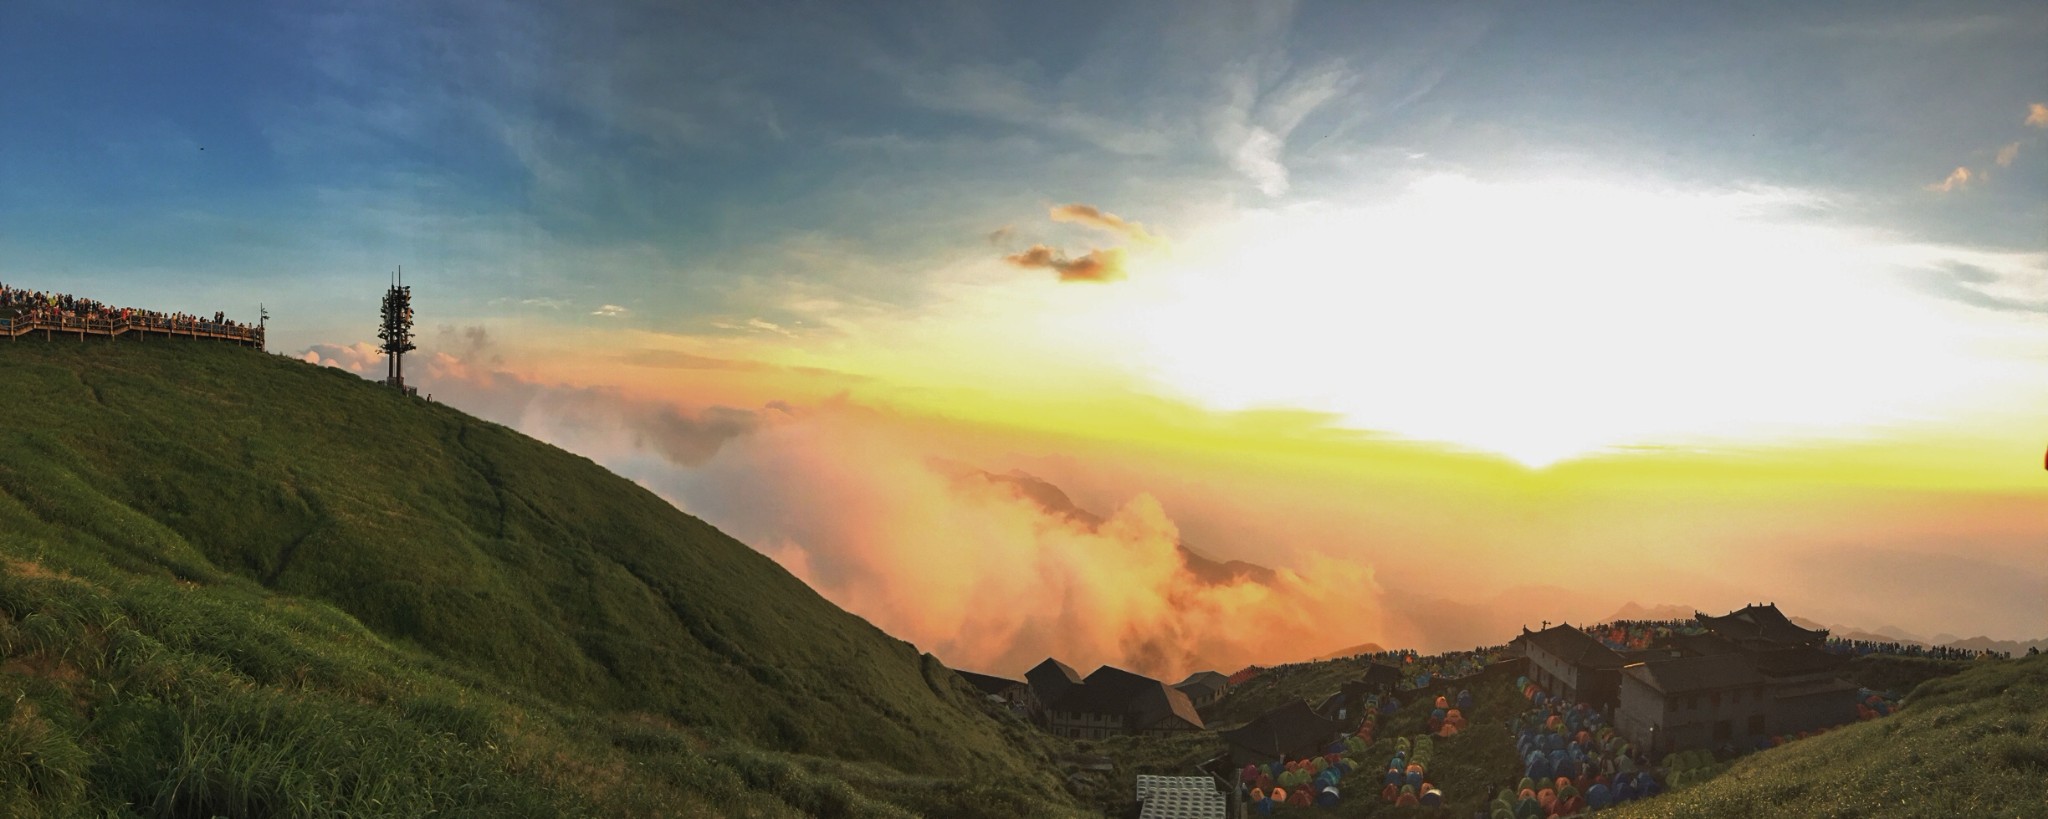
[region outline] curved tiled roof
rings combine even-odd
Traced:
[[[1792,622],[1772,603],[1749,606],[1719,617],[1696,613],[1696,619],[1705,627],[1717,635],[1735,641],[1762,641],[1790,645],[1825,640],[1828,631],[1803,628]]]
[[[1626,663],[1623,658],[1598,640],[1567,624],[1557,626],[1534,632],[1525,629],[1518,639],[1561,659],[1567,663],[1598,669],[1618,669]]]

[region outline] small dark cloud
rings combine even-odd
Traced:
[[[1022,268],[1055,270],[1060,282],[1109,282],[1125,278],[1122,249],[1093,249],[1080,257],[1070,257],[1044,245],[1034,245],[1024,251],[1006,256],[1005,261]]]
[[[991,245],[1000,246],[1009,242],[1015,235],[1015,228],[1011,225],[1005,225],[987,234],[987,240]]]
[[[717,453],[727,442],[755,431],[761,425],[760,417],[752,411],[716,405],[691,414],[673,406],[643,407],[634,427],[640,444],[653,449],[671,462],[685,466],[699,466]]]
[[[487,328],[481,325],[470,325],[464,326],[444,325],[438,328],[433,347],[472,365],[502,366],[503,361]]]

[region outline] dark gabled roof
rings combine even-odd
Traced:
[[[1821,641],[1827,637],[1827,631],[1806,629],[1792,622],[1773,604],[1751,605],[1723,616],[1715,617],[1696,612],[1695,617],[1705,627],[1717,635],[1739,643],[1759,641],[1790,645]]]
[[[1517,638],[1528,646],[1540,649],[1570,664],[1597,669],[1614,669],[1624,666],[1623,658],[1598,640],[1567,624],[1563,624],[1532,633],[1524,628],[1521,637]]]
[[[1068,694],[1070,690],[1081,684],[1081,677],[1070,667],[1052,658],[1049,658],[1027,672],[1025,677],[1035,697],[1047,706],[1051,706]]]
[[[1361,678],[1363,682],[1372,685],[1398,685],[1404,676],[1400,669],[1380,663],[1368,663],[1367,667]]]
[[[1672,695],[1760,685],[1766,680],[1755,668],[1753,660],[1746,654],[1733,653],[1655,661],[1632,665],[1623,669],[1623,674],[1636,679],[1668,696]]]
[[[1198,730],[1204,728],[1205,724],[1191,700],[1184,692],[1161,684],[1157,691],[1158,700],[1154,700],[1152,692],[1148,691],[1141,702],[1139,728],[1154,728],[1167,720],[1178,720],[1186,723],[1188,727]]]
[[[1671,639],[1671,644],[1686,656],[1708,656],[1738,652],[1741,648],[1732,641],[1711,633],[1674,635]]]
[[[1190,698],[1209,698],[1219,694],[1228,688],[1228,677],[1216,671],[1203,671],[1192,674],[1180,683],[1175,684],[1173,688],[1185,694]]]
[[[1307,703],[1297,700],[1261,715],[1243,727],[1220,732],[1220,736],[1232,745],[1262,759],[1298,758],[1318,754],[1334,739],[1340,729],[1335,722],[1318,715]]]
[[[1025,684],[1018,681],[956,669],[956,673],[971,685],[986,694],[1000,696],[1006,691]]]
[[[1204,723],[1186,694],[1157,680],[1109,666],[1102,666],[1065,694],[1052,706],[1057,710],[1116,715],[1124,718],[1128,728],[1144,730],[1176,718],[1199,730]]]
[[[1847,664],[1849,658],[1808,646],[1795,646],[1786,648],[1752,652],[1751,657],[1758,671],[1769,676],[1780,677],[1829,672],[1835,671]]]
[[[1174,684],[1175,688],[1184,689],[1192,685],[1214,685],[1218,687],[1227,686],[1228,677],[1218,672],[1212,670],[1192,673],[1181,682]]]

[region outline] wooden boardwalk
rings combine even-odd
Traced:
[[[0,336],[16,341],[25,336],[49,340],[74,336],[82,341],[90,337],[102,337],[112,340],[123,337],[145,340],[152,336],[163,338],[188,338],[219,341],[262,349],[264,345],[264,330],[196,320],[175,321],[168,319],[135,318],[129,319],[88,319],[71,316],[44,318],[21,315],[17,316],[0,316]]]

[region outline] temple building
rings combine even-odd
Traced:
[[[1529,659],[1528,676],[1546,691],[1562,696],[1569,702],[1583,702],[1599,707],[1613,707],[1616,703],[1621,668],[1626,664],[1625,658],[1593,637],[1567,623],[1533,632],[1525,629],[1510,645]]]
[[[1635,745],[1656,754],[1691,748],[1751,748],[1772,738],[1854,722],[1857,686],[1837,676],[1847,659],[1821,650],[1827,632],[1800,628],[1771,605],[1759,605],[1718,617],[1699,614],[1697,620],[1709,633],[1676,640],[1665,656],[1627,665],[1620,670],[1615,728]]]

